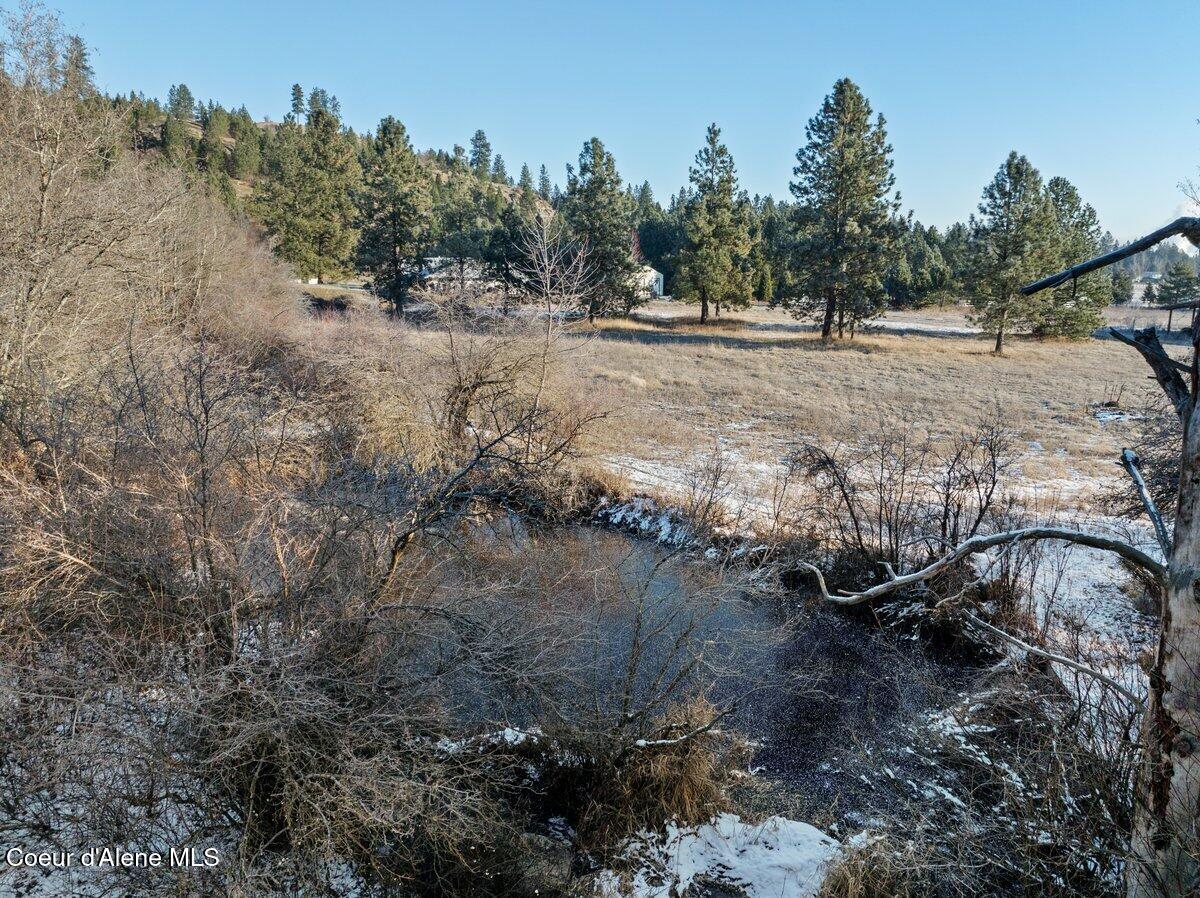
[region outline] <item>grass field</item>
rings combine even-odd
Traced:
[[[827,346],[784,314],[759,306],[701,328],[691,308],[661,301],[647,308],[641,321],[607,321],[594,328],[580,325],[568,338],[577,370],[600,391],[613,414],[591,447],[599,457],[641,461],[650,470],[660,466],[683,467],[718,443],[760,473],[804,440],[855,441],[880,426],[898,428],[912,422],[940,434],[957,432],[998,406],[1027,449],[1021,472],[1029,482],[1055,488],[1111,475],[1128,426],[1119,420],[1102,423],[1095,414],[1098,404],[1118,398],[1122,408],[1135,413],[1146,397],[1148,371],[1136,353],[1114,341],[1094,340],[1073,343],[1014,340],[1001,358],[992,354],[990,341],[981,337],[875,333]],[[967,322],[960,310],[916,312],[924,321],[935,315],[955,326]]]

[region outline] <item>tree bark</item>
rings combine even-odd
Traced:
[[[707,293],[702,290],[700,295],[701,303],[701,308],[700,323],[705,324],[708,319],[708,310],[709,312]]]
[[[1131,847],[1133,856],[1127,883],[1128,898],[1158,898],[1200,895],[1200,605],[1195,583],[1200,575],[1200,407],[1194,401],[1184,420],[1184,439],[1173,544],[1169,562],[1156,657],[1149,678],[1149,694],[1143,728],[1144,757]]]
[[[821,335],[823,341],[828,342],[832,340],[832,330],[836,306],[836,297],[832,291],[827,295]]]
[[[1002,354],[1004,330],[1007,312],[1002,312],[1000,318],[997,330],[996,343],[995,341],[994,353],[998,355]]]
[[[1113,329],[1111,335],[1139,350],[1181,419],[1183,435],[1174,533],[1166,571],[1158,644],[1149,678],[1145,717],[1142,726],[1143,759],[1136,794],[1137,801],[1126,880],[1127,898],[1162,898],[1200,895],[1200,595],[1196,592],[1200,571],[1200,335],[1194,330],[1190,365],[1174,361],[1164,350],[1153,327],[1128,337]],[[1167,237],[1180,234],[1200,246],[1200,218],[1183,218],[1129,245],[1021,288],[1024,296],[1052,287],[1149,248]]]

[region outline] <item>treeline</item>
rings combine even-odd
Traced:
[[[636,187],[621,178],[612,155],[597,137],[586,142],[560,188],[541,165],[536,179],[527,163],[515,179],[482,130],[450,150],[416,151],[402,123],[389,116],[370,134],[359,135],[342,123],[337,97],[293,85],[291,110],[281,123],[254,123],[248,112],[198,102],[185,85],[173,87],[165,105],[133,95],[127,100],[135,141],[155,139],[168,160],[208,180],[216,195],[245,211],[266,229],[277,252],[302,276],[323,281],[363,273],[377,294],[400,313],[409,292],[429,275],[432,258],[459,276],[520,288],[522,235],[539,216],[561,216],[573,240],[586,248],[596,284],[586,305],[591,315],[627,314],[648,296],[638,288],[636,271],[647,264],[663,274],[666,293],[699,306],[701,322],[758,300],[819,321],[824,338],[853,336],[859,326],[888,310],[969,300],[977,322],[996,337],[997,352],[1008,334],[1078,338],[1098,327],[1103,306],[1132,299],[1134,271],[1127,265],[1032,300],[1016,290],[1035,273],[1071,265],[1116,244],[1074,186],[1062,176],[1045,181],[1027,158],[1013,152],[984,189],[977,214],[942,231],[901,212],[885,122],[852,80],[841,79],[806,126],[806,143],[796,154],[790,201],[748,194],[738,183],[735,163],[715,124],[709,128],[685,186],[662,205],[645,182]]]

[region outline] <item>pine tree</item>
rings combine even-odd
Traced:
[[[431,216],[431,199],[428,179],[414,153],[404,126],[390,115],[380,123],[373,139],[369,138],[360,207],[362,228],[358,246],[359,267],[371,274],[375,292],[389,301],[393,315],[403,315],[406,295],[419,276],[421,257],[429,239]]]
[[[1142,296],[1142,300],[1144,304],[1150,306],[1158,304],[1158,292],[1153,282],[1147,284]]]
[[[1115,305],[1125,305],[1131,302],[1133,298],[1134,282],[1131,273],[1115,265],[1112,270],[1111,283],[1111,302]]]
[[[249,178],[257,174],[261,166],[262,148],[262,135],[244,107],[232,120],[231,127],[235,141],[229,160],[229,172],[232,177],[240,179]]]
[[[985,330],[996,335],[995,352],[1001,354],[1006,333],[1032,323],[1037,313],[1037,302],[1021,295],[1018,289],[1046,271],[1055,270],[1058,254],[1056,235],[1057,227],[1051,203],[1044,190],[1040,175],[1027,158],[1013,151],[984,191],[978,218],[971,217],[972,267],[971,302],[975,310],[975,319]]]
[[[848,327],[880,313],[887,304],[883,281],[892,263],[895,228],[892,218],[899,208],[899,198],[893,196],[894,180],[884,118],[880,115],[872,122],[871,107],[859,88],[847,78],[840,79],[806,128],[807,145],[798,151],[791,191],[800,205],[796,216],[796,241],[793,264],[798,295],[788,299],[795,315],[820,314],[823,340],[831,340],[835,324],[840,338]]]
[[[533,179],[529,168],[527,164],[523,164],[520,173],[517,185],[524,193],[533,191]]]
[[[1112,298],[1111,277],[1105,272],[1098,272],[1077,279],[1054,290],[1041,292],[1031,305],[1032,333],[1039,338],[1060,337],[1079,339],[1089,336],[1103,324],[1102,311]],[[1054,177],[1046,184],[1046,194],[1054,216],[1055,229],[1054,244],[1058,258],[1050,267],[1064,269],[1098,255],[1101,251],[1103,234],[1094,208],[1083,202],[1076,188],[1066,178]]]
[[[638,301],[633,281],[635,266],[631,251],[632,238],[628,204],[613,157],[598,138],[593,137],[582,146],[577,175],[568,168],[568,184],[564,202],[566,218],[575,237],[586,249],[593,274],[595,287],[589,299],[588,318],[603,314],[628,313]]]
[[[902,234],[898,242],[898,252],[885,281],[885,285],[892,307],[905,308],[923,305],[946,289],[950,281],[950,269],[943,258],[938,245],[936,230],[932,228],[926,231],[920,223],[901,220],[898,226]]]
[[[291,87],[291,95],[290,114],[297,123],[305,116],[305,98],[303,89],[300,84],[296,83]]]
[[[537,191],[540,197],[548,203],[551,199],[551,183],[546,166],[543,164],[540,168],[538,180]]]
[[[760,274],[761,285],[755,290],[758,298],[771,305],[781,304],[786,306],[799,299],[795,286],[792,262],[794,252],[793,211],[787,203],[777,203],[769,196],[761,202],[758,214],[758,263],[755,268]]]
[[[448,257],[454,262],[460,280],[460,286],[465,286],[466,264],[468,260],[481,258],[483,241],[481,224],[470,177],[464,172],[455,170],[445,182],[438,180],[433,183],[433,215],[435,244],[431,254]]]
[[[491,170],[491,161],[492,149],[484,131],[480,129],[475,132],[471,140],[469,163],[471,168],[478,177],[487,179]]]
[[[206,170],[204,176],[208,193],[215,198],[230,210],[237,210],[239,206],[239,201],[231,180],[224,166],[220,165]]]
[[[269,147],[264,174],[256,186],[254,208],[274,240],[277,253],[295,266],[301,277],[316,277],[321,281],[349,270],[357,235],[353,227],[355,210],[353,200],[361,174],[353,144],[342,131],[338,119],[329,111],[318,107],[310,114],[303,130],[296,121],[284,122]]]
[[[1164,306],[1178,304],[1200,299],[1200,280],[1197,276],[1195,267],[1192,262],[1186,259],[1179,259],[1172,264],[1164,276],[1157,292],[1157,303]]]
[[[168,100],[167,104],[168,112],[181,122],[189,122],[195,119],[195,99],[187,85],[182,83],[178,85],[172,85],[168,93]]]
[[[675,290],[677,264],[684,241],[684,225],[686,214],[686,191],[681,191],[684,197],[683,201],[673,196],[670,208],[666,210],[655,200],[648,184],[644,183],[635,193],[634,220],[636,224],[639,246],[647,262],[664,276],[664,293],[673,294]]]
[[[228,136],[230,125],[230,117],[224,109],[218,106],[214,106],[206,110],[199,150],[199,161],[206,171],[226,170],[226,157],[224,139]]]
[[[939,243],[939,249],[950,273],[950,279],[946,289],[950,291],[961,291],[968,278],[968,273],[971,262],[970,237],[970,230],[967,225],[961,222],[956,222],[948,228]]]
[[[501,184],[508,184],[508,173],[503,158],[500,154],[496,154],[493,161],[490,174],[492,181]]]
[[[719,317],[721,305],[745,308],[752,299],[752,282],[749,258],[751,247],[749,228],[748,202],[738,196],[735,164],[725,145],[720,142],[720,130],[714,122],[707,130],[705,146],[699,151],[689,175],[693,190],[684,224],[685,241],[681,251],[674,292],[687,301],[700,303],[700,324],[707,322],[711,302]]]
[[[164,156],[174,165],[181,168],[190,168],[195,162],[195,151],[191,134],[180,119],[169,113],[161,126],[160,133],[161,145]]]
[[[314,87],[309,94],[307,102],[307,115],[311,117],[315,112],[324,112],[332,114],[336,117],[339,112],[334,108],[337,102],[336,98],[332,98],[328,92],[324,88],[318,87]]]
[[[635,227],[640,227],[642,223],[663,214],[663,210],[654,197],[653,192],[648,181],[644,181],[637,189],[631,191],[632,213],[632,222]]]

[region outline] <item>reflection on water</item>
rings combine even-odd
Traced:
[[[758,747],[752,765],[810,807],[868,808],[876,800],[868,783],[880,746],[894,747],[931,708],[943,705],[948,691],[962,686],[967,672],[935,663],[916,644],[903,644],[878,629],[870,616],[850,614],[809,601],[803,595],[764,584],[746,569],[721,567],[618,532],[585,526],[530,528],[514,517],[490,522],[472,535],[471,564],[446,581],[466,594],[476,592],[482,576],[524,630],[537,629],[539,643],[526,649],[554,659],[554,676],[523,692],[519,684],[504,694],[475,689],[463,704],[476,714],[523,713],[527,720],[572,719],[620,720],[622,715],[643,714],[645,722],[692,697],[702,696],[729,714],[721,723],[750,737]]]

